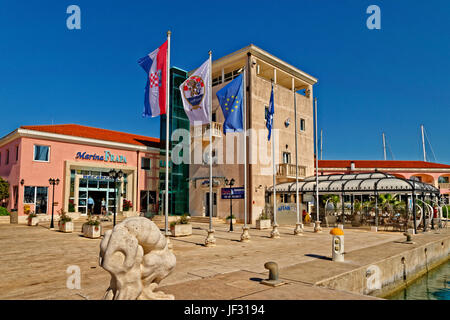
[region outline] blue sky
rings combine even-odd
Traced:
[[[72,123],[159,137],[159,119],[145,119],[141,118],[145,74],[136,61],[163,43],[167,29],[172,30],[172,65],[188,70],[198,67],[207,57],[207,51],[213,50],[213,60],[252,43],[319,79],[314,92],[318,98],[319,114],[319,128],[324,130],[323,159],[383,159],[382,132],[386,133],[388,142],[396,160],[422,160],[420,125],[424,124],[438,162],[450,163],[449,133],[450,105],[450,34],[450,1],[363,0],[229,1],[66,1],[0,1],[0,105],[2,117],[1,137],[21,125]],[[66,26],[66,7],[76,3],[81,9],[81,30],[68,30]],[[368,30],[366,8],[373,3],[381,8],[381,30]]]

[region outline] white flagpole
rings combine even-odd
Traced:
[[[209,113],[209,134],[210,146],[209,169],[209,226],[208,235],[205,241],[205,246],[210,247],[215,246],[214,232],[212,223],[213,207],[213,199],[212,188],[213,184],[212,173],[212,160],[213,162],[212,155],[212,51],[209,51],[209,57],[210,71],[208,87],[209,96],[208,100],[210,108]]]
[[[297,218],[297,222],[296,226],[294,230],[294,235],[300,235],[302,232],[302,225],[300,211],[299,199],[298,180],[298,148],[297,127],[297,114],[296,95],[295,88],[293,88],[294,103],[294,107],[295,117],[294,115],[295,123],[295,143],[296,165],[296,206]]]
[[[168,222],[169,185],[169,116],[170,112],[169,105],[170,94],[169,96],[170,74],[170,43],[171,31],[167,31],[167,39],[168,43],[167,54],[166,78],[166,155],[165,178],[165,234],[167,239],[169,239]]]
[[[246,84],[247,84],[246,80],[247,66],[244,66],[243,81],[242,86],[243,84],[243,130],[244,144],[243,142],[244,150],[244,223],[243,232],[241,236],[241,242],[248,242],[250,237],[248,233],[249,229],[247,225],[247,213],[248,209],[247,202],[247,144],[246,140],[247,140],[246,132],[247,126],[246,115],[247,111],[246,104],[246,96],[247,92],[246,88],[247,88]]]
[[[314,232],[320,232],[321,230],[319,218],[319,188],[318,183],[319,185],[318,174],[318,146],[317,125],[317,120],[318,116],[317,111],[317,98],[314,98],[315,106],[315,140],[316,150],[315,154],[316,160],[315,158],[316,170],[316,221],[314,229]]]

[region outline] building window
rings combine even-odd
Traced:
[[[16,146],[16,161],[18,161],[19,155],[19,146]]]
[[[288,152],[283,152],[283,163],[287,164],[290,163],[291,163],[291,154]]]
[[[33,204],[35,208],[34,212],[37,214],[47,214],[48,187],[47,187],[46,187],[24,186],[24,203],[27,204]]]
[[[222,83],[222,77],[221,75],[215,78],[213,78],[212,82],[212,86],[215,86]]]
[[[449,183],[449,177],[447,177],[443,176],[445,177],[439,177],[438,179],[438,183]]]
[[[6,160],[5,164],[8,165],[9,163],[9,152],[10,154],[9,149],[7,149],[6,156]]]
[[[305,131],[305,119],[302,119],[301,117],[300,122],[300,131]]]
[[[34,146],[34,155],[33,157],[34,161],[38,161],[47,162],[49,161],[49,151],[50,147],[49,146],[35,145]]]
[[[142,157],[141,160],[141,169],[148,170],[152,169],[151,168],[151,159],[149,158]]]
[[[212,122],[216,122],[216,112],[213,112],[212,115]]]

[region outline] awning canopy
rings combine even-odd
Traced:
[[[383,193],[412,193],[413,191],[417,194],[434,194],[439,195],[440,191],[432,185],[414,180],[401,178],[381,172],[375,172],[373,173],[345,174],[321,175],[318,177],[319,183],[319,193],[326,194],[372,194],[376,192],[380,194]],[[298,189],[301,194],[316,193],[316,176],[311,176],[298,183]],[[289,193],[296,193],[296,182],[288,182],[276,186],[276,192]],[[273,186],[268,188],[269,193],[273,193]]]

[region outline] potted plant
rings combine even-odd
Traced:
[[[192,226],[190,222],[190,219],[189,214],[184,214],[176,221],[171,222],[170,227],[171,232],[173,237],[185,236],[192,235]]]
[[[133,206],[131,201],[129,200],[124,199],[123,202],[123,211],[129,211]]]
[[[90,216],[89,215],[88,221],[82,225],[82,231],[84,236],[90,238],[99,238],[101,235],[101,224],[99,220]]]
[[[39,223],[39,219],[35,213],[31,211],[31,209],[29,205],[25,205],[24,208],[24,212],[27,216],[28,214],[27,220],[27,224],[30,226],[37,226]]]
[[[73,232],[74,226],[71,217],[67,215],[63,209],[62,209],[58,211],[60,216],[59,223],[58,221],[59,229],[59,230],[66,233]]]
[[[229,222],[230,218],[232,218],[232,224],[235,224],[236,223],[236,219],[234,215],[231,215],[231,217],[229,216],[226,217],[226,220],[229,225],[230,220]]]
[[[269,229],[271,226],[271,220],[266,211],[267,210],[262,210],[262,211],[259,217],[256,221],[256,228],[260,230],[265,229]]]

